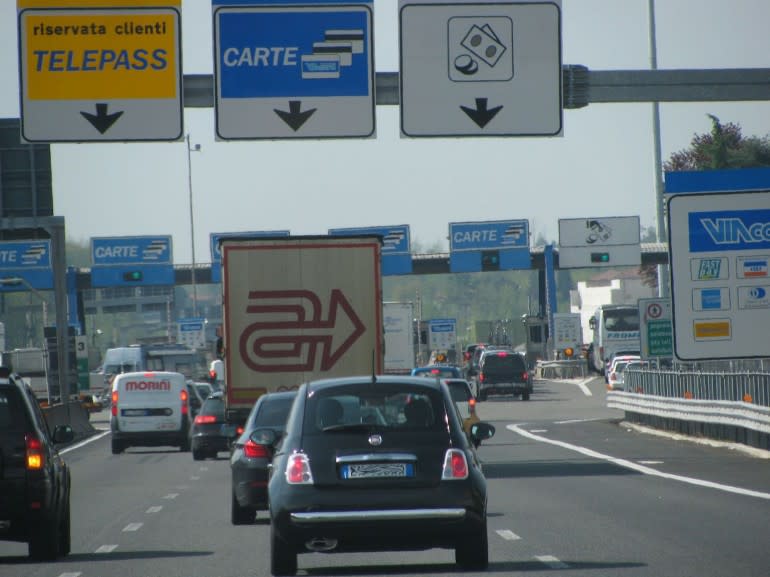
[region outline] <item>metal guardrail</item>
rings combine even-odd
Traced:
[[[770,373],[751,371],[729,372],[707,372],[638,370],[629,370],[624,373],[625,389],[631,392],[668,398],[734,402],[739,403],[745,402],[766,407],[770,406]]]
[[[572,359],[570,360],[538,361],[535,367],[535,378],[542,379],[556,379],[561,378],[568,379],[572,378],[585,377],[587,370],[587,365],[585,359]]]

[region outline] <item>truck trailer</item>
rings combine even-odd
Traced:
[[[296,389],[304,382],[324,378],[384,373],[381,271],[381,240],[379,236],[330,236],[224,237],[219,241],[222,258],[223,328],[226,421],[232,425],[242,425],[256,400],[264,393]]]

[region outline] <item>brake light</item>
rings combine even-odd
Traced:
[[[236,434],[239,435],[241,435],[244,431],[244,427],[242,426],[237,426],[236,430]]]
[[[471,356],[469,352],[464,352],[464,358],[466,361],[470,360]]]
[[[467,461],[465,453],[458,449],[450,449],[446,451],[442,475],[442,480],[459,480],[466,479],[469,473]]]
[[[485,379],[484,373],[482,372],[478,374],[478,378],[479,382],[483,382]]]
[[[507,355],[507,353],[505,352],[498,352],[496,355],[496,356],[501,357],[506,357]]]
[[[431,369],[431,374],[436,375],[440,373],[439,369]]]
[[[197,415],[194,420],[194,423],[198,425],[211,424],[216,423],[216,415]]]
[[[111,412],[112,416],[117,416],[118,414],[118,392],[114,390],[111,394]]]
[[[187,415],[189,411],[188,402],[188,391],[185,389],[180,390],[181,411],[182,415]]]
[[[313,479],[307,455],[303,453],[294,453],[289,456],[285,473],[286,479],[289,484],[313,484]]]
[[[472,415],[473,414],[475,413],[476,402],[476,398],[472,398],[468,401],[469,411]]]
[[[38,438],[30,433],[25,436],[26,454],[26,466],[27,470],[40,470],[43,466],[44,454],[43,456],[42,444]]]
[[[245,443],[243,448],[245,456],[251,458],[264,458],[270,456],[267,447],[264,445],[256,443],[250,439]]]
[[[529,376],[528,371],[524,371],[522,374],[522,378],[524,382],[527,382]]]
[[[212,382],[216,380],[217,372],[214,370],[213,369],[209,371],[209,375],[210,379]]]

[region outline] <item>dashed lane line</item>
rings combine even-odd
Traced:
[[[541,555],[539,556],[535,556],[535,559],[545,564],[552,569],[565,569],[569,568],[569,565],[559,560],[557,557],[549,555]]]
[[[143,525],[144,524],[140,522],[138,523],[131,523],[124,527],[122,531],[125,532],[134,532],[139,530]]]
[[[497,530],[496,533],[502,538],[509,541],[519,540],[522,538],[510,530]]]
[[[109,553],[115,550],[118,546],[117,544],[110,544],[106,545],[103,545],[96,549],[95,553],[98,554],[102,554]]]
[[[160,512],[163,508],[162,506],[152,506],[147,509],[146,513],[148,514],[152,514]]]

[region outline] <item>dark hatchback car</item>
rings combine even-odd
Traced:
[[[485,401],[490,394],[505,394],[520,395],[522,400],[529,401],[533,388],[524,357],[517,352],[502,350],[487,350],[482,354],[479,364],[478,373],[476,377],[477,397],[478,401]]]
[[[225,406],[222,392],[215,392],[204,401],[198,413],[195,417],[190,432],[190,445],[194,460],[202,460],[208,457],[215,458],[220,451],[229,451],[235,435],[225,421]]]
[[[231,509],[231,522],[235,525],[249,524],[255,521],[257,510],[267,510],[267,491],[268,473],[276,442],[283,436],[289,412],[296,395],[296,391],[264,394],[257,400],[248,417],[242,435],[234,442],[230,459],[232,486]],[[265,429],[271,432],[267,444],[264,440]]]
[[[69,554],[71,546],[70,504],[71,477],[69,468],[58,452],[56,445],[73,441],[74,433],[70,425],[57,425],[51,433],[32,391],[18,375],[11,374],[10,369],[0,366],[0,540],[4,540],[28,543],[29,557],[38,560],[52,560]]]
[[[296,574],[298,553],[316,552],[391,551],[454,548],[456,563],[467,569],[485,569],[488,564],[487,512],[487,484],[471,440],[492,437],[495,428],[487,423],[476,423],[467,437],[447,386],[439,381],[417,377],[380,376],[331,379],[302,384],[289,416],[287,432],[275,454],[268,488],[271,520],[271,570],[274,576]]]

